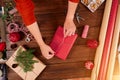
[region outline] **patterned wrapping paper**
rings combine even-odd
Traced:
[[[95,12],[99,7],[105,0],[81,0],[81,3],[85,5],[91,12]]]

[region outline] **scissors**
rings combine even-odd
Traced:
[[[80,19],[84,21],[85,19],[80,16],[79,13],[76,13],[76,18],[78,23],[80,24]]]

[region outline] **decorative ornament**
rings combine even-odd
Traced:
[[[9,35],[8,36],[10,41],[12,42],[16,42],[20,40],[20,38],[21,38],[19,33],[17,32],[12,32],[14,33],[9,33]]]
[[[6,47],[6,43],[4,42],[0,42],[0,52],[3,52],[4,51]]]
[[[97,48],[98,47],[98,43],[97,40],[91,39],[87,41],[87,46],[91,48]]]
[[[19,25],[15,23],[11,22],[13,23],[9,23],[7,27],[7,29],[8,33],[19,32]]]
[[[85,64],[85,68],[89,70],[92,70],[94,66],[93,62],[91,61],[86,61]]]

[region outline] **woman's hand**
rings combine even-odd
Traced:
[[[73,20],[66,19],[64,25],[64,37],[70,36],[75,34],[76,28],[75,24],[74,24]]]
[[[54,55],[55,52],[51,49],[51,47],[45,44],[41,45],[40,44],[40,48],[43,56],[47,59],[51,59]]]
[[[76,30],[76,27],[73,21],[75,12],[78,4],[79,0],[76,0],[77,2],[78,3],[72,2],[74,0],[68,0],[68,9],[65,22],[64,25],[64,37],[74,35]]]

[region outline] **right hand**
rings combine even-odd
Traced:
[[[51,59],[54,55],[55,52],[51,49],[51,47],[45,44],[44,44],[40,46],[41,51],[43,56],[47,59]]]

